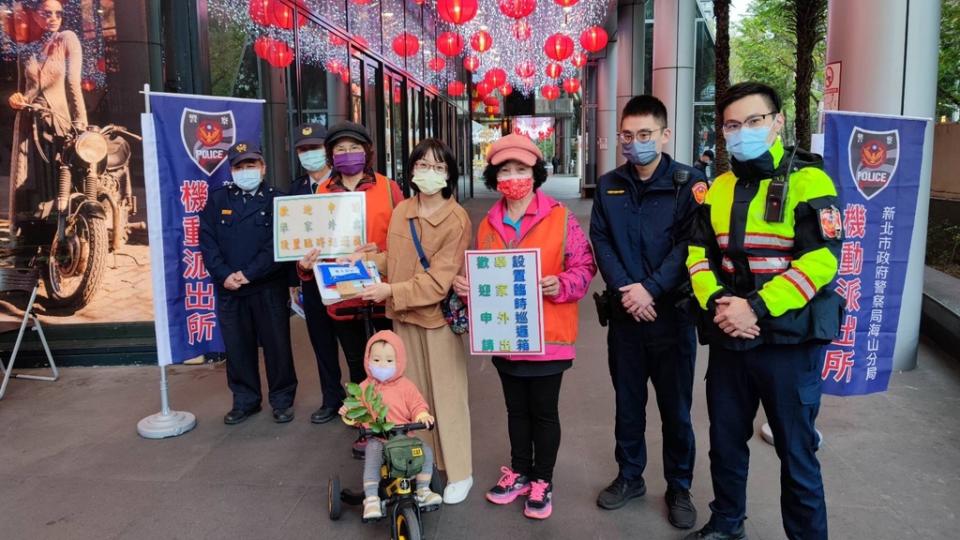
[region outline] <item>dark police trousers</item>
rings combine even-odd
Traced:
[[[309,337],[315,353],[322,394],[322,407],[327,408],[339,409],[346,394],[341,381],[342,374],[337,343],[338,339],[345,353],[351,382],[359,383],[366,378],[363,362],[367,339],[364,321],[336,321],[331,318],[322,302],[316,281],[301,282],[301,289],[303,293],[303,305]],[[389,319],[373,319],[374,331],[392,328]]]
[[[288,292],[281,279],[274,284],[267,284],[252,294],[242,295],[219,294],[217,300],[217,311],[227,355],[227,374],[228,384],[233,394],[233,409],[248,410],[260,405],[262,399],[259,366],[258,344],[263,347],[265,368],[268,384],[270,406],[276,410],[293,406],[298,382],[294,368],[290,339],[289,308],[287,304]]]
[[[616,319],[610,321],[608,336],[609,368],[616,396],[615,453],[621,475],[628,480],[641,479],[647,463],[647,451],[645,438],[648,379],[653,383],[662,424],[664,475],[668,486],[688,490],[691,486],[695,455],[695,442],[690,413],[696,352],[695,327],[691,324],[679,323],[671,325],[673,340],[653,335],[663,333],[664,326]]]
[[[827,518],[820,466],[815,454],[817,438],[814,425],[820,404],[822,355],[820,344],[762,345],[746,351],[732,351],[711,345],[707,375],[706,392],[710,421],[710,462],[715,499],[710,505],[712,512],[711,522],[718,530],[729,532],[740,526],[746,515],[746,492],[749,458],[748,440],[754,435],[754,422],[758,404],[762,403],[774,437],[776,452],[781,462],[781,509],[784,528],[789,539],[827,539]]]

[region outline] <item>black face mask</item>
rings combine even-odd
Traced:
[[[731,156],[731,168],[737,178],[748,182],[757,181],[770,178],[775,174],[777,168],[774,164],[773,156],[768,150],[758,157],[747,161],[742,162]]]

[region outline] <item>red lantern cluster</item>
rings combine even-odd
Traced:
[[[536,70],[535,66],[532,61],[527,60],[519,63],[515,68],[515,74],[522,79],[528,79],[534,76]]]
[[[519,20],[514,23],[512,27],[512,32],[515,38],[519,41],[527,41],[532,35],[532,28],[529,22],[525,20]]]
[[[403,32],[394,38],[392,42],[392,49],[397,55],[404,58],[415,55],[419,51],[420,45],[418,38],[414,35],[407,32]]]
[[[555,85],[544,85],[541,89],[541,94],[546,100],[551,101],[557,99],[560,95],[560,89]]]
[[[562,75],[563,69],[562,65],[558,63],[552,62],[547,64],[545,71],[546,75],[551,78],[556,79]]]
[[[467,23],[475,17],[478,11],[478,4],[477,0],[437,0],[436,10],[441,19],[449,23],[456,25],[461,25]]]
[[[557,4],[563,7],[571,7],[576,4],[577,4],[579,0],[554,0],[556,4]]]
[[[472,73],[477,71],[480,67],[481,63],[479,58],[471,55],[466,57],[463,62],[464,67],[467,71]]]
[[[521,19],[530,15],[536,9],[536,0],[499,0],[498,5],[500,10],[505,16],[516,19]]]
[[[254,45],[254,50],[257,56],[266,60],[271,66],[279,68],[286,68],[292,63],[294,55],[292,49],[284,41],[267,37],[258,37]]]
[[[499,106],[499,99],[493,95],[489,95],[483,99],[484,104],[487,106]]]
[[[571,56],[574,51],[574,41],[568,36],[561,33],[555,33],[546,40],[544,47],[544,53],[550,58],[558,62],[562,62]]]
[[[499,87],[505,84],[507,79],[507,75],[506,71],[501,68],[493,68],[486,72],[485,80],[491,83],[495,87]]]
[[[483,30],[480,30],[474,34],[471,39],[471,46],[477,53],[483,53],[491,48],[493,41],[491,35],[487,32]]]
[[[295,16],[294,9],[291,5],[280,0],[250,0],[248,10],[251,20],[256,24],[267,27],[272,26],[288,30],[293,29]],[[296,23],[299,28],[306,24],[306,17],[301,13],[296,16]],[[307,9],[302,0],[295,0],[292,2],[302,12],[306,11]]]
[[[429,69],[435,72],[439,72],[443,70],[446,66],[446,60],[440,56],[436,56],[429,60],[427,64]]]
[[[590,52],[597,52],[603,49],[608,44],[608,34],[604,29],[598,26],[593,26],[586,29],[580,36],[580,43],[583,48]]]
[[[578,52],[571,56],[571,64],[576,68],[582,68],[586,64],[587,60],[587,55],[582,52]]]
[[[450,82],[447,86],[447,93],[451,96],[457,97],[461,96],[465,93],[466,87],[464,83],[457,80],[455,80]]]
[[[563,87],[565,91],[569,94],[574,94],[580,91],[580,83],[579,79],[570,78],[563,81]]]
[[[463,37],[456,33],[447,31],[440,34],[437,38],[437,47],[438,51],[447,56],[452,57],[459,55],[462,51],[464,47],[464,42]]]
[[[477,95],[482,98],[485,98],[495,90],[495,87],[487,81],[483,80],[476,85],[475,88]]]

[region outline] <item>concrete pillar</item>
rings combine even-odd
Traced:
[[[682,163],[691,163],[693,158],[693,107],[695,48],[694,38],[696,7],[694,0],[654,0],[654,32],[652,86],[653,92],[666,106],[668,114],[668,124],[674,133],[671,141],[664,150]]]
[[[829,3],[827,63],[842,62],[839,110],[933,118],[935,114],[940,18],[940,1],[878,0],[847,0]],[[916,367],[921,311],[924,265],[931,178],[933,124],[926,133],[927,140],[922,165],[919,193],[898,328],[898,337],[894,354],[893,370],[908,370]]]
[[[645,55],[645,14],[646,0],[627,0],[620,3],[618,9],[616,40],[618,44],[616,58],[618,74],[617,83],[617,113],[618,117],[623,108],[632,97],[642,94],[644,90],[645,71],[644,67]],[[617,156],[618,166],[626,161],[618,151]]]
[[[619,154],[619,148],[616,134],[619,130],[618,120],[617,97],[618,61],[619,40],[611,40],[607,46],[606,58],[598,62],[597,69],[597,123],[595,136],[598,141],[595,168],[598,177],[604,173],[614,169],[617,165],[617,158]]]

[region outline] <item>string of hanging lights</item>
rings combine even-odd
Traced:
[[[504,97],[515,91],[552,100],[566,92],[572,94],[580,91],[579,76],[589,53],[603,50],[609,38],[602,27],[609,2],[593,0],[346,0],[352,40],[362,46],[370,46],[367,38],[377,40],[373,48],[429,84],[455,97],[465,94],[466,85],[456,77],[461,65],[479,91],[475,106],[495,92]],[[298,32],[300,61],[326,67],[349,82],[349,59],[345,40],[296,15],[290,6],[325,17],[342,18],[344,9],[331,9],[331,5],[344,3],[325,0],[208,0],[208,8],[214,18],[240,26],[253,40],[257,54],[279,69],[290,65],[294,58],[294,32]]]

